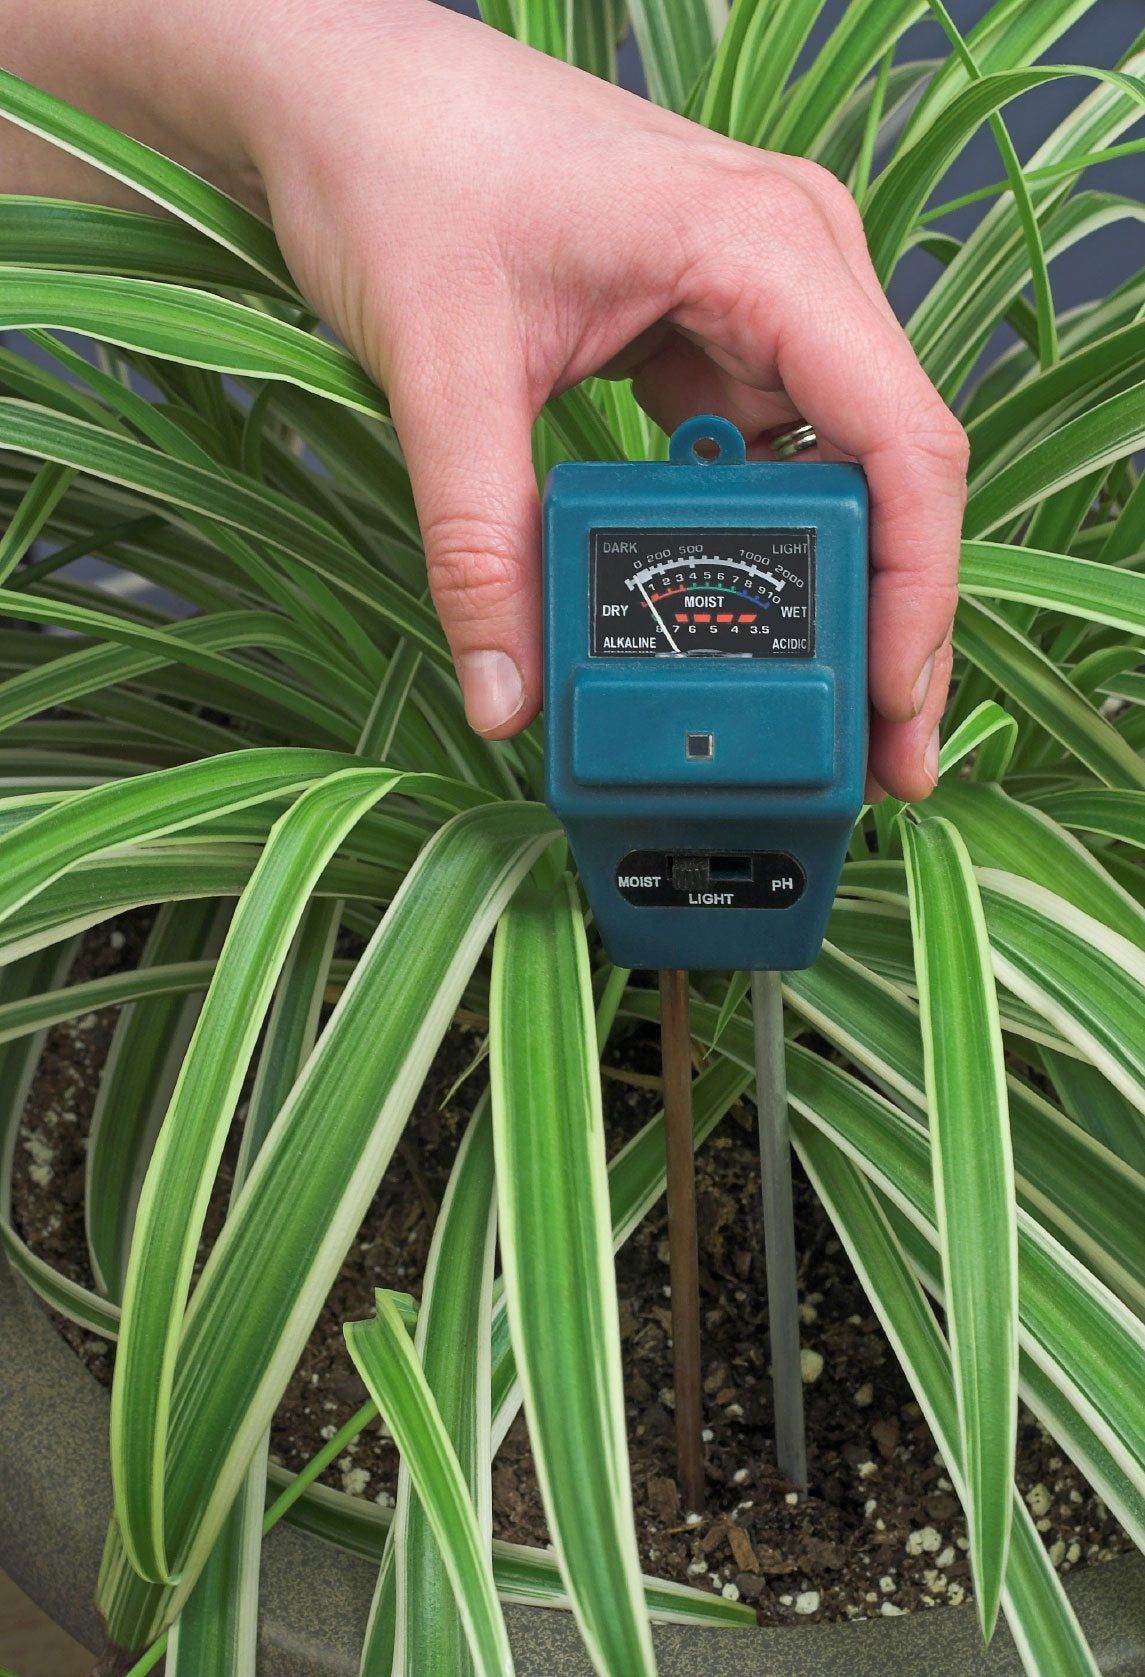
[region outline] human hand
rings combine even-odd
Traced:
[[[488,737],[510,736],[531,721],[541,701],[539,510],[529,431],[545,400],[594,372],[632,377],[639,402],[667,430],[694,412],[716,412],[736,421],[759,456],[768,432],[802,415],[816,427],[824,458],[858,458],[868,474],[872,516],[870,643],[871,778],[902,799],[925,797],[937,777],[937,728],[948,686],[967,445],[960,427],[926,379],[872,271],[857,209],[843,185],[813,163],[740,145],[423,0],[199,0],[180,33],[187,73],[172,67],[172,8],[146,7],[150,28],[167,34],[149,53],[165,125],[182,121],[188,149],[217,134],[231,179],[256,169],[287,261],[306,296],[386,390],[408,463],[426,545],[431,590],[457,663],[470,723]]]

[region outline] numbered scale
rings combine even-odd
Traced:
[[[687,969],[752,970],[779,1463],[796,1483],[805,1484],[779,971],[810,965],[819,952],[864,786],[867,738],[867,490],[862,471],[852,464],[747,461],[743,438],[731,423],[708,415],[684,423],[671,439],[667,462],[570,462],[553,468],[546,487],[544,529],[546,799],[565,827],[604,946],[616,965],[660,969],[665,1048],[673,1307],[696,1319],[676,1322],[678,1447],[691,1506],[701,1491],[698,1346],[690,1114],[668,1099],[688,1061],[672,1032],[687,1034]]]
[[[714,530],[703,540],[692,530],[599,529],[591,534],[591,655],[597,657],[671,657],[810,658],[814,649],[814,529]]]

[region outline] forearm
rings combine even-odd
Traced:
[[[259,6],[235,0],[49,0],[0,0],[0,64],[24,79],[180,161],[256,207],[261,197],[257,173],[249,163],[241,131],[240,96],[249,42],[259,23]],[[8,121],[0,121],[0,191],[153,208],[111,177]]]

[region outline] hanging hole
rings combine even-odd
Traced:
[[[746,464],[746,451],[743,437],[734,424],[718,415],[708,414],[694,416],[682,422],[672,434],[669,447],[669,459],[673,463],[692,467],[718,465],[722,467]]]

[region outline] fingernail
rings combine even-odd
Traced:
[[[499,650],[483,650],[462,653],[457,661],[467,719],[471,727],[480,734],[493,732],[508,722],[521,707],[524,699],[524,686],[518,667],[509,655]]]
[[[933,674],[935,663],[935,655],[931,654],[923,665],[912,691],[913,714],[918,715],[922,708],[928,693]]]
[[[924,756],[924,771],[929,780],[932,787],[937,785],[939,775],[939,753],[940,747],[939,730],[936,726],[929,739]]]

